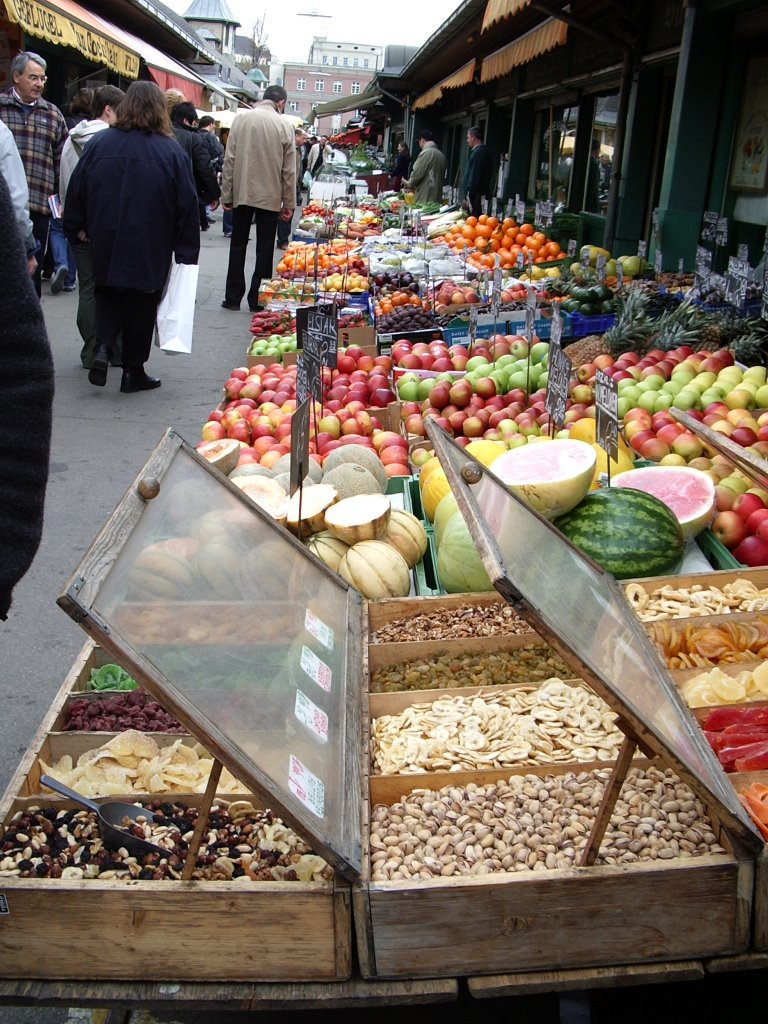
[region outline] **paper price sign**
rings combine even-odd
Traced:
[[[616,461],[618,457],[618,383],[601,370],[596,370],[595,379],[596,431],[597,441],[610,458]]]
[[[647,255],[647,240],[640,240],[638,243],[638,247],[637,254],[641,259],[646,259]]]
[[[554,211],[553,203],[548,201],[539,203],[539,213],[540,219],[539,223],[544,227],[549,227],[552,223]]]
[[[718,246],[724,246],[728,244],[728,217],[722,217],[717,220],[716,226],[715,243]]]
[[[525,335],[528,341],[529,347],[533,344],[533,340],[535,324],[535,314],[536,310],[527,305],[525,311]]]
[[[309,422],[310,406],[309,397],[305,398],[295,410],[290,422],[291,429],[290,438],[290,464],[289,491],[290,497],[296,492],[307,474],[309,461]]]
[[[491,296],[490,307],[490,312],[494,322],[498,320],[499,313],[500,295],[498,291],[495,288]]]
[[[652,212],[652,238],[657,241],[659,237],[659,208],[654,208]]]
[[[728,264],[725,293],[726,301],[735,307],[741,307],[745,304],[749,270],[748,262],[730,256]]]
[[[324,817],[324,783],[306,767],[301,760],[294,755],[289,755],[288,776],[288,787],[291,793],[313,813],[320,818]]]
[[[663,255],[661,250],[657,249],[655,253],[654,260],[654,271],[657,276],[661,274],[663,269]]]
[[[301,690],[297,690],[294,711],[296,719],[304,725],[323,743],[327,742],[329,722],[327,714],[310,700]]]
[[[305,618],[304,625],[306,630],[328,650],[333,650],[334,644],[334,634],[333,630],[308,608],[305,613]]]
[[[737,260],[748,262],[749,258],[749,247],[747,243],[740,243],[737,247]]]
[[[590,257],[589,252],[586,247],[581,256],[580,261],[582,270],[587,271],[589,267],[590,263]]]
[[[763,253],[768,255],[768,227],[764,236],[763,249]]]
[[[473,347],[476,339],[478,318],[478,311],[476,305],[471,305],[469,311],[469,334],[470,348]]]
[[[607,260],[604,254],[599,254],[596,258],[596,274],[599,282],[604,283],[606,276],[606,266]]]
[[[516,219],[519,224],[525,223],[525,200],[518,198],[516,202]]]
[[[516,258],[516,269],[523,269],[525,262],[524,254],[522,252],[518,252]]]
[[[616,263],[616,272],[617,288],[622,288],[624,281],[624,275],[623,266],[618,260]]]
[[[577,239],[569,239],[567,246],[567,255],[572,258],[576,255],[577,247]]]
[[[714,243],[715,239],[718,216],[717,211],[704,211],[700,236],[701,243]]]
[[[301,667],[311,680],[327,692],[331,692],[332,672],[329,666],[320,659],[310,648],[303,646],[301,654],[300,663]]]
[[[558,344],[550,343],[547,384],[545,400],[545,408],[556,428],[561,429],[564,422],[568,394],[568,390],[572,369],[572,362]]]
[[[552,309],[552,317],[550,327],[550,347],[560,348],[562,337],[562,317],[559,304],[554,303]]]
[[[502,288],[502,271],[500,267],[496,267],[493,272],[492,283],[491,312],[495,321],[498,317],[500,299]]]
[[[534,208],[534,224],[537,226],[542,226],[541,214],[542,202],[536,201]]]
[[[695,260],[695,264],[697,268],[702,267],[707,271],[711,268],[712,254],[710,250],[702,246],[697,246]]]

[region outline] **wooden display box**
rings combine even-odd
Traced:
[[[534,873],[457,877],[424,881],[371,882],[367,827],[364,831],[364,875],[352,890],[360,969],[365,977],[398,978],[503,973],[645,962],[679,960],[746,951],[749,946],[755,862],[732,844],[710,809],[714,830],[727,854],[616,867],[599,865]],[[368,815],[376,802],[388,803],[426,785],[424,776],[371,777],[368,751],[363,757],[369,785]],[[430,652],[439,641],[368,646],[369,669],[398,657],[403,662]],[[369,627],[400,616],[406,601],[368,605]],[[498,649],[498,638],[460,641],[461,647]],[[402,707],[427,699],[424,691],[385,697],[398,698]],[[469,595],[427,599],[432,607],[454,605]],[[475,773],[478,784],[507,775],[515,772]],[[373,717],[381,697],[369,694],[367,718]],[[474,773],[461,773],[447,781],[465,785]],[[446,776],[436,776],[434,789],[445,784]],[[581,764],[555,770],[586,770]]]
[[[337,878],[329,882],[241,882],[36,879],[0,876],[0,894],[7,903],[7,912],[0,920],[0,978],[193,982],[264,981],[280,982],[344,980],[352,972],[351,897],[349,884]],[[0,801],[0,841],[4,825],[16,811],[29,806],[74,806],[54,795],[34,795],[39,788],[39,755],[49,761],[66,752],[74,755],[105,742],[107,733],[52,733],[71,694],[82,692],[91,668],[114,661],[89,639],[73,665]],[[179,735],[152,734],[161,745],[179,739]],[[174,796],[191,805],[203,796]]]

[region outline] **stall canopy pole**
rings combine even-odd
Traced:
[[[549,151],[548,156],[548,189],[547,198],[551,199],[552,195],[553,181],[553,171],[552,167],[553,153],[553,108],[551,104],[549,107],[549,119],[548,142]]]

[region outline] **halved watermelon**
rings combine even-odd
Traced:
[[[702,471],[691,467],[677,466],[649,466],[626,471],[611,478],[611,486],[633,488],[652,495],[660,500],[673,511],[681,526],[685,538],[694,537],[708,526],[715,512],[715,493],[713,480]]]
[[[489,471],[496,476],[518,497],[545,518],[551,520],[566,513],[578,505],[590,489],[596,463],[596,453],[591,445],[579,440],[556,439],[543,444],[526,445],[506,452],[492,462]]]

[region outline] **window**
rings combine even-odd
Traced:
[[[306,88],[306,79],[302,78],[298,78],[296,84],[296,91],[304,91]]]
[[[343,60],[343,66],[347,67],[349,64],[349,59],[348,57],[344,57]]]
[[[315,82],[315,92],[323,92],[324,90],[325,83],[323,79],[317,79]]]
[[[354,67],[358,67],[359,65],[359,59],[356,57],[354,57],[353,60],[353,65]]]
[[[569,208],[575,134],[578,117],[578,107],[555,107],[550,111],[539,111],[536,133],[537,140],[530,191],[535,199],[552,199],[560,210]]]
[[[332,61],[333,66],[337,66],[338,64],[338,58],[337,56],[333,56]]]
[[[341,94],[342,92],[343,83],[340,81],[334,81],[332,87],[332,91],[337,94]]]
[[[292,111],[294,112],[298,112],[299,108],[298,103],[294,101],[290,101],[288,104],[288,108]]]
[[[363,60],[363,64],[364,68],[369,68],[369,60],[370,59],[366,58]]]
[[[327,55],[323,55],[322,58],[322,64],[327,65],[328,63],[328,57]]]
[[[351,85],[351,94],[356,95],[360,93],[360,82],[353,82]]]

